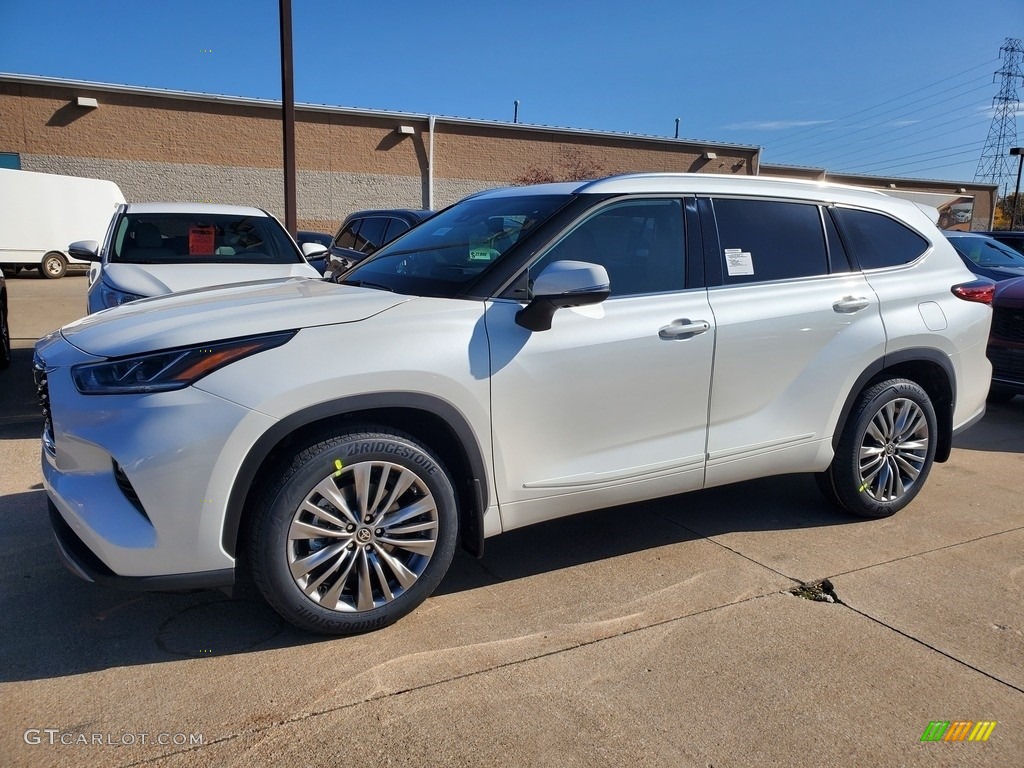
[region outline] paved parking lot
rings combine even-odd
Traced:
[[[958,440],[950,462],[936,466],[920,498],[893,519],[852,520],[825,505],[808,476],[773,478],[560,520],[490,539],[482,561],[459,555],[437,594],[397,626],[345,640],[299,634],[253,598],[230,600],[219,592],[137,595],[81,583],[59,565],[53,553],[38,462],[38,418],[29,373],[32,339],[84,312],[85,277],[50,281],[24,274],[8,281],[16,362],[0,379],[0,609],[5,628],[0,662],[0,763],[21,765],[540,765],[561,766],[1020,765],[1024,738],[1024,398],[991,409],[983,422]],[[988,742],[923,743],[920,737],[931,721],[996,721]],[[800,582],[832,581],[839,603],[812,602],[788,594]]]

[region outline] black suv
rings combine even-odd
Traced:
[[[345,219],[329,248],[327,269],[324,274],[328,279],[332,279],[377,250],[434,214],[431,210],[410,209],[361,210],[351,214]]]

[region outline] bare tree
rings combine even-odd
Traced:
[[[512,184],[516,186],[563,181],[576,181],[599,178],[607,175],[602,166],[585,155],[581,149],[577,148],[564,149],[553,167],[533,166],[524,173],[512,180]]]

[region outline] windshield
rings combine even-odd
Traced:
[[[537,195],[511,194],[507,196],[467,199],[438,214],[385,247],[346,274],[343,283],[382,288],[404,294],[443,297],[452,297],[460,294],[478,277],[501,260],[508,251],[571,199],[566,195]]]
[[[979,266],[992,267],[1024,267],[1024,255],[992,238],[982,237],[954,237],[950,239],[958,250],[968,259]]]
[[[114,263],[156,264],[194,264],[203,263],[286,264],[302,262],[301,257],[285,231],[271,216],[261,216],[197,213],[125,213],[118,223],[109,262]]]

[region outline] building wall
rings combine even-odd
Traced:
[[[210,201],[261,206],[284,218],[280,107],[268,102],[108,88],[91,84],[42,83],[0,80],[0,152],[20,152],[23,169],[115,180],[128,200]],[[526,126],[437,119],[434,138],[434,208],[444,207],[477,190],[510,184],[537,173],[566,178],[581,170],[590,176],[632,171],[675,171],[756,174],[758,149],[652,138],[567,131]],[[365,208],[428,207],[428,120],[423,116],[388,113],[365,114],[330,108],[299,108],[296,114],[297,208],[300,228],[333,232],[348,213]],[[79,95],[98,99],[99,108],[80,108],[74,103]],[[397,134],[397,125],[412,125],[414,135]],[[716,159],[704,159],[705,151],[714,151]]]
[[[885,192],[891,189],[945,195],[954,198],[961,196],[971,196],[974,202],[971,230],[991,230],[999,187],[995,184],[856,175],[829,172],[824,169],[792,166],[761,164],[761,175],[768,175],[809,180],[827,181],[833,183],[868,187]]]

